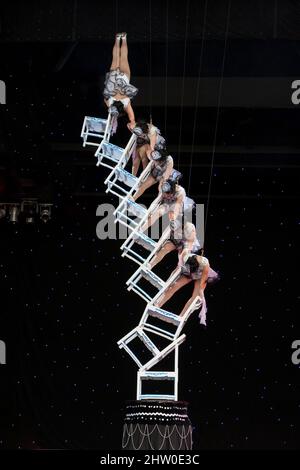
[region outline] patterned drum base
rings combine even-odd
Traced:
[[[144,400],[140,401],[129,402],[126,406],[126,411],[123,430],[122,448],[130,450],[192,450],[192,426],[187,413],[187,408],[188,404],[186,402],[164,401],[149,401]]]

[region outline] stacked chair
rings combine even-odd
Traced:
[[[119,200],[118,206],[114,212],[115,222],[125,226],[129,233],[128,237],[121,246],[122,257],[132,259],[137,265],[137,269],[127,281],[127,289],[137,294],[146,302],[146,307],[137,326],[117,342],[118,346],[129,354],[138,367],[136,400],[178,400],[178,363],[179,347],[185,340],[186,336],[182,332],[184,325],[194,310],[199,309],[203,301],[198,295],[183,316],[178,315],[155,306],[157,300],[180,275],[180,269],[175,270],[168,280],[163,280],[152,271],[149,263],[170,235],[170,227],[165,228],[159,240],[154,240],[140,230],[143,224],[160,203],[160,195],[147,208],[131,200],[141,183],[148,177],[151,167],[151,163],[143,170],[139,177],[133,176],[126,168],[134,151],[136,137],[133,133],[124,149],[110,142],[111,134],[111,118],[109,113],[107,120],[86,116],[84,120],[81,135],[83,142],[83,146],[97,146],[95,154],[97,161],[96,165],[109,168],[110,172],[105,180],[106,192],[117,196]],[[172,385],[172,393],[151,394],[143,392],[143,385],[145,381],[170,381]],[[142,347],[150,353],[150,359],[143,361],[131,346],[133,340],[138,340],[142,343]],[[157,370],[158,365],[169,355],[173,355],[171,370]],[[151,291],[144,286],[146,280],[147,285],[152,286]],[[141,246],[145,253],[141,255]],[[165,341],[161,347],[162,337]]]

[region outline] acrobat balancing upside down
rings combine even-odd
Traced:
[[[118,33],[115,37],[110,70],[106,75],[103,94],[105,103],[115,120],[114,127],[114,132],[116,131],[118,118],[123,115],[127,115],[129,121],[127,125],[128,129],[136,135],[135,149],[132,155],[132,175],[137,176],[141,165],[144,170],[150,162],[150,173],[147,179],[141,183],[132,199],[136,201],[150,187],[157,184],[160,202],[157,208],[150,214],[146,223],[141,228],[142,232],[146,230],[166,213],[170,224],[170,238],[165,241],[148,266],[150,270],[163,260],[167,254],[174,250],[178,251],[178,265],[180,272],[179,276],[159,298],[156,302],[156,306],[161,307],[172,298],[175,293],[188,283],[193,283],[193,294],[183,307],[179,315],[182,316],[196,297],[200,296],[202,300],[200,323],[205,324],[206,305],[204,295],[204,291],[207,285],[216,281],[220,277],[210,266],[209,260],[203,254],[200,242],[197,237],[194,224],[184,221],[184,217],[187,213],[192,211],[195,204],[193,200],[187,197],[185,189],[178,183],[182,176],[174,167],[174,161],[167,149],[166,141],[159,129],[146,119],[141,118],[136,121],[131,101],[138,94],[138,89],[130,83],[131,73],[128,58],[127,33]]]

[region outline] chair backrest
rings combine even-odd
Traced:
[[[111,159],[117,162],[119,162],[123,154],[124,150],[124,149],[108,142],[104,141],[103,140],[101,147],[101,154],[102,154],[106,157]]]
[[[128,161],[134,150],[134,146],[136,137],[132,135],[127,144],[125,148],[118,147],[103,140],[100,144],[95,154],[98,159],[98,165],[101,164],[103,159],[107,159],[113,161],[118,164],[112,166],[110,164],[111,172],[103,183],[106,184],[113,179],[118,168],[125,168]],[[108,164],[103,166],[109,166]]]
[[[137,178],[122,168],[118,168],[116,171],[116,174],[119,181],[125,184],[131,188],[136,184],[136,182]]]

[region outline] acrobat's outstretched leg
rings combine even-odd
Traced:
[[[152,268],[160,262],[167,254],[176,249],[174,244],[173,243],[168,241],[157,253],[153,258],[150,263],[149,262],[151,268]]]
[[[132,172],[133,176],[137,176],[138,171],[140,166],[141,160],[139,156],[140,155],[136,155],[133,160],[132,168]]]
[[[120,71],[126,74],[130,80],[131,73],[129,64],[128,59],[128,54],[127,37],[125,33],[123,33],[122,36],[122,42],[120,54]]]
[[[143,146],[137,149],[137,154],[135,158],[133,160],[132,174],[136,177],[141,163],[142,161],[143,170],[146,168],[149,162],[149,160],[146,153],[145,146]]]
[[[149,159],[147,155],[146,148],[146,144],[139,149],[139,155],[142,163],[143,169],[144,170],[147,166],[149,162]]]
[[[160,307],[164,305],[179,289],[190,282],[192,281],[189,277],[185,276],[182,275],[161,295],[155,303],[156,306]]]
[[[133,198],[135,202],[145,191],[147,189],[156,183],[156,182],[155,178],[150,175],[139,187]]]
[[[111,65],[110,70],[115,70],[120,67],[120,44],[121,36],[120,34],[116,34],[115,39],[115,41],[112,53],[112,61]]]

